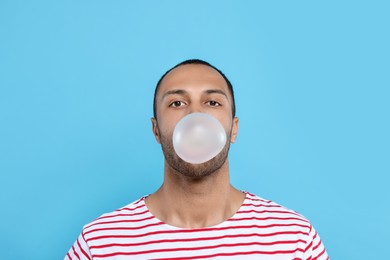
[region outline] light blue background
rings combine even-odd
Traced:
[[[389,100],[390,96],[389,5],[383,1],[99,1],[2,1],[0,5],[0,235],[1,259],[62,259],[81,231],[82,226],[105,212],[111,211],[156,190],[162,182],[163,155],[151,132],[152,101],[155,84],[165,71],[183,59],[198,58],[207,60],[225,72],[235,87],[240,129],[237,143],[232,146],[230,155],[232,182],[236,187],[275,201],[300,212],[311,220],[321,236],[332,259],[383,259],[387,257],[390,241],[390,179]]]

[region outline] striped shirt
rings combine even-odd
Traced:
[[[211,227],[199,228],[180,228],[168,225],[152,215],[145,205],[145,197],[113,212],[103,215],[84,227],[82,232],[65,257],[65,259],[227,259],[259,259],[280,260],[289,259],[324,260],[329,258],[319,236],[308,220],[299,214],[283,207],[271,201],[260,198],[250,193],[246,192],[245,200],[235,215],[222,223]]]

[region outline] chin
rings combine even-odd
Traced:
[[[211,175],[217,172],[223,165],[226,161],[228,157],[221,154],[204,163],[198,164],[193,164],[186,162],[180,158],[176,154],[173,161],[167,161],[171,168],[174,169],[177,174],[191,178],[197,179],[206,177]]]

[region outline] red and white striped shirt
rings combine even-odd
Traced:
[[[282,260],[289,259],[322,260],[329,259],[323,244],[320,238],[307,219],[295,212],[285,208],[271,201],[265,200],[246,192],[246,198],[238,211],[231,218],[216,226],[201,228],[180,228],[168,225],[155,217],[150,213],[145,204],[145,197],[113,212],[103,215],[84,227],[82,232],[64,259],[227,259],[257,259]]]

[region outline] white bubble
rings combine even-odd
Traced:
[[[210,160],[221,152],[226,143],[226,135],[225,130],[219,121],[210,115],[203,113],[193,113],[186,116],[179,121],[176,126],[173,133],[173,146],[178,156],[185,161],[194,164],[200,164]]]

